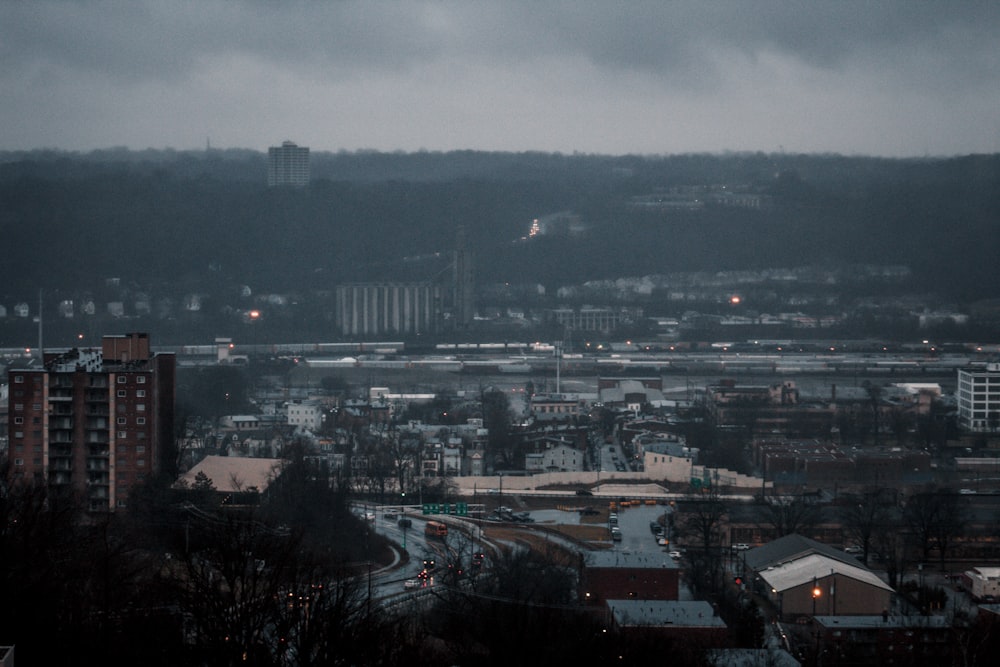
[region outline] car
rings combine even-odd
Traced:
[[[591,496],[594,494],[590,491],[585,489],[580,489],[576,490],[576,495],[579,496]]]
[[[418,579],[408,579],[404,581],[404,589],[408,590],[410,589],[419,588],[421,585],[421,581]]]
[[[613,541],[622,541],[622,534],[619,528],[613,527],[611,530],[611,536]]]
[[[733,551],[743,551],[748,550],[751,548],[749,544],[743,543],[737,543],[730,546]]]
[[[855,545],[851,545],[844,548],[845,552],[852,555],[861,554],[863,551],[862,547]]]
[[[599,514],[599,511],[592,507],[585,507],[579,511],[581,516],[594,516]]]
[[[658,537],[657,540],[657,544],[660,546],[667,546],[668,544],[668,540],[664,537]]]
[[[674,560],[679,560],[682,556],[681,552],[676,550],[673,550],[668,552],[669,557],[673,559]]]
[[[408,528],[412,526],[412,520],[405,517],[401,517],[397,522],[398,527],[403,528]]]
[[[487,494],[490,495],[497,495],[499,494],[499,490],[495,488],[491,488],[487,490]]]
[[[367,511],[364,513],[364,517],[366,521],[375,521],[376,517],[375,513],[371,511]]]
[[[398,516],[397,512],[393,510],[386,510],[383,515],[384,520],[391,521],[396,520]]]

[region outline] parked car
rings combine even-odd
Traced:
[[[749,544],[743,543],[732,544],[731,547],[732,551],[743,551],[748,550],[751,548]]]
[[[577,496],[591,496],[594,494],[590,491],[585,489],[579,489],[575,492]]]
[[[408,579],[404,581],[404,589],[408,590],[411,589],[417,588],[421,586],[420,580],[416,579]]]
[[[401,528],[408,528],[412,526],[412,520],[406,517],[402,517],[398,519],[397,525]]]
[[[613,541],[622,541],[622,533],[618,527],[613,527],[611,530],[611,536]]]
[[[675,560],[679,560],[682,556],[681,552],[676,550],[673,550],[668,552],[669,557]]]

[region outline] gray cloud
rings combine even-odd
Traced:
[[[775,116],[790,135],[808,138],[801,150],[839,150],[858,153],[867,145],[849,136],[883,126],[886,146],[869,146],[872,152],[973,151],[978,131],[983,150],[996,150],[1000,127],[993,113],[1000,89],[1000,9],[992,2],[780,2],[773,0],[700,2],[513,1],[499,2],[166,2],[62,2],[0,3],[0,84],[6,99],[0,110],[0,148],[25,148],[57,141],[71,149],[114,144],[192,146],[192,137],[225,129],[235,145],[258,145],[283,128],[320,148],[493,148],[627,152],[649,146],[650,152],[732,148],[772,149],[781,142]],[[967,127],[935,127],[933,143],[916,137],[908,146],[892,133],[906,127],[926,127],[947,117]],[[334,119],[343,133],[332,132],[322,118]],[[913,121],[922,106],[925,122]],[[674,123],[657,122],[665,113]]]

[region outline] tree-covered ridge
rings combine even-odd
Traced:
[[[444,273],[459,224],[465,227],[479,282],[538,282],[550,287],[586,280],[659,273],[875,262],[910,266],[921,284],[965,300],[993,296],[997,269],[991,252],[1000,245],[1000,157],[909,160],[794,155],[572,156],[535,153],[315,153],[312,158],[313,183],[305,190],[266,189],[264,153],[245,152],[104,151],[85,155],[56,153],[8,153],[0,156],[0,232],[8,248],[0,279],[8,295],[94,285],[111,276],[145,287],[168,284],[181,289],[229,289],[246,283],[259,291],[330,289],[342,282],[377,280],[431,280]],[[755,209],[710,205],[698,210],[640,210],[628,204],[636,197],[694,186],[722,186],[764,196],[768,206]],[[581,222],[573,234],[562,228],[522,243],[532,220],[564,210]]]

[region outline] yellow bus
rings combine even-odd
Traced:
[[[436,521],[427,521],[425,528],[425,536],[430,538],[431,537],[443,539],[448,536],[448,528],[446,524]]]

